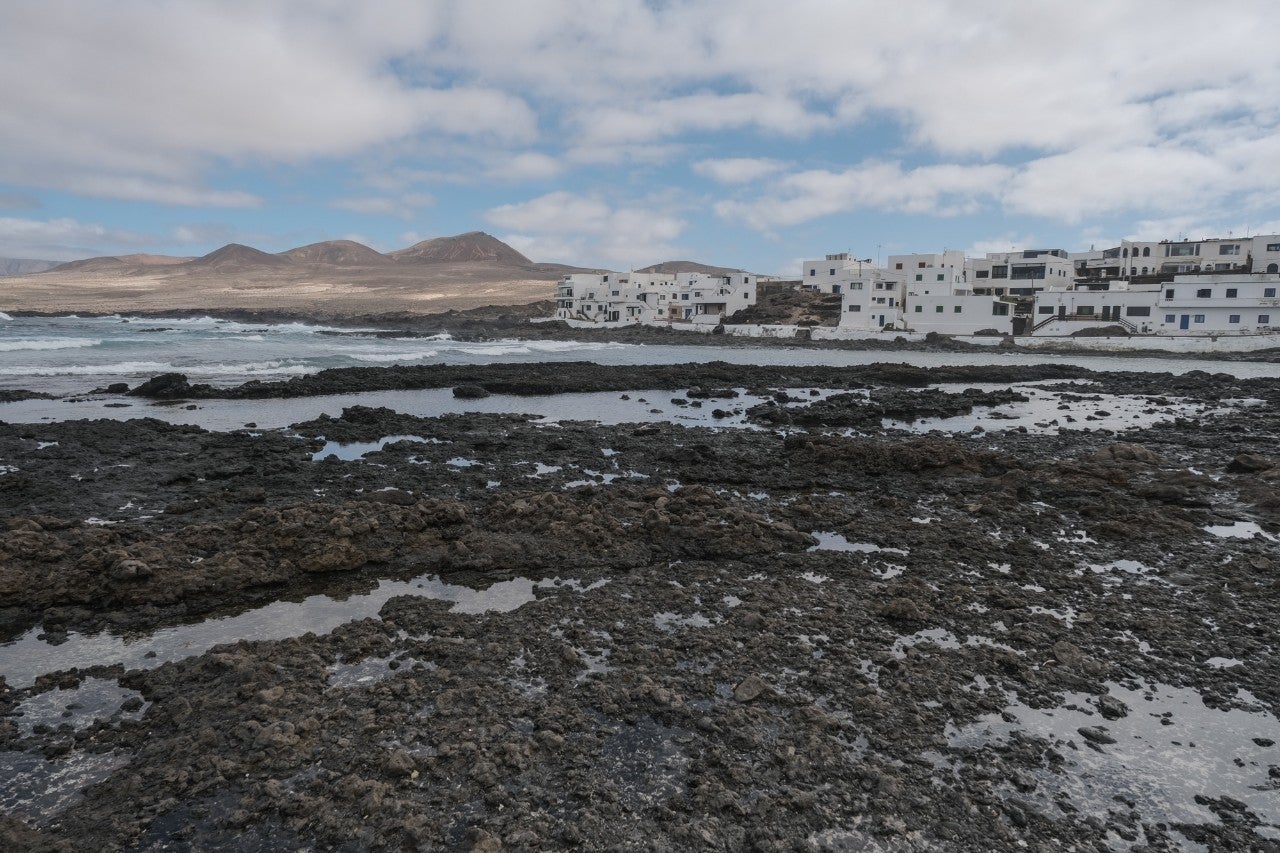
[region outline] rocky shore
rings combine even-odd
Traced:
[[[277,431],[212,432],[148,419],[0,425],[0,639],[0,807],[0,848],[32,850],[386,849],[1071,850],[1280,850],[1280,659],[1275,602],[1280,599],[1280,381],[1191,374],[1092,373],[1078,368],[772,368],[719,365],[605,368],[586,364],[336,370],[284,383],[213,390],[170,376],[135,392],[161,399],[272,398],[386,388],[464,387],[508,395],[665,389],[683,405],[739,409],[750,428],[542,423],[523,415],[459,414],[427,419],[361,406]],[[1009,428],[995,415],[979,431],[919,433],[892,424],[985,413],[1063,380],[1061,421],[1043,435]],[[1138,399],[1151,424],[1122,432],[1095,427],[1121,396]],[[257,620],[263,633],[246,641],[217,629]],[[770,401],[747,408],[734,400],[741,386]]]

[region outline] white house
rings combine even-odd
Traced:
[[[738,272],[722,275],[695,272],[669,273],[610,272],[565,274],[556,288],[556,319],[615,324],[693,323],[716,325],[727,315],[756,303],[757,278],[754,274]]]
[[[869,331],[880,331],[886,327],[901,328],[904,286],[899,277],[881,268],[866,263],[857,275],[844,278],[839,285],[841,290],[833,291],[842,295],[841,313],[838,326]]]
[[[1079,288],[1046,291],[1036,295],[1033,336],[1065,336],[1086,327],[1120,326],[1135,334],[1202,336],[1265,333],[1280,330],[1280,274],[1232,272],[1228,273],[1175,275],[1170,282],[1134,284],[1113,280],[1107,290]]]
[[[1061,249],[1034,249],[1019,251],[989,253],[983,258],[969,260],[970,284],[975,293],[998,296],[1010,295],[1029,296],[1048,288],[1068,286],[1074,279],[1075,267],[1067,252]]]

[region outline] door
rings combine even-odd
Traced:
[[[1190,315],[1185,314],[1180,316],[1179,329],[1182,330],[1188,330],[1190,322]]]

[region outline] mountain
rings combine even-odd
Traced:
[[[450,237],[436,238],[420,242],[406,249],[388,253],[390,257],[401,263],[423,264],[488,262],[502,265],[524,267],[533,265],[530,259],[500,240],[484,232],[474,231]]]
[[[110,256],[103,256],[73,261],[60,264],[50,269],[49,272],[115,272],[122,273],[129,267],[120,257]]]
[[[698,262],[683,260],[663,262],[639,269],[634,272],[671,274],[695,272],[711,275],[727,275],[743,271],[739,269],[707,265]]]
[[[245,245],[230,244],[199,258],[140,255],[100,257],[71,262],[44,272],[5,278],[0,293],[0,311],[24,310],[70,312],[206,311],[235,310],[298,313],[314,317],[352,316],[396,312],[427,314],[489,306],[523,305],[550,299],[561,276],[580,269],[558,264],[539,264],[489,234],[474,232],[424,241],[389,255],[350,240],[325,241],[271,254]]]
[[[183,266],[204,271],[229,272],[239,272],[249,269],[265,267],[287,267],[293,263],[290,259],[266,253],[245,245],[232,243],[222,247],[206,255],[187,262]]]
[[[53,261],[26,259],[0,258],[0,277],[26,275],[41,272],[58,266],[59,262]]]
[[[349,240],[334,240],[316,243],[281,252],[279,256],[297,263],[330,265],[344,267],[382,266],[394,263],[393,259],[363,244]]]

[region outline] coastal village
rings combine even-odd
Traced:
[[[699,331],[720,330],[735,334],[784,335],[797,330],[737,323],[734,315],[757,304],[766,289],[790,289],[840,297],[839,323],[823,337],[858,337],[870,334],[935,334],[1003,339],[1012,335],[1046,338],[1128,336],[1203,337],[1269,335],[1280,331],[1280,234],[1250,237],[1148,242],[1127,240],[1112,248],[1082,252],[1044,249],[989,253],[978,259],[955,249],[936,253],[889,255],[885,264],[841,253],[803,262],[798,280],[780,280],[740,271],[630,272],[567,273],[557,286],[555,318],[574,326],[619,327],[637,324],[662,325]]]

